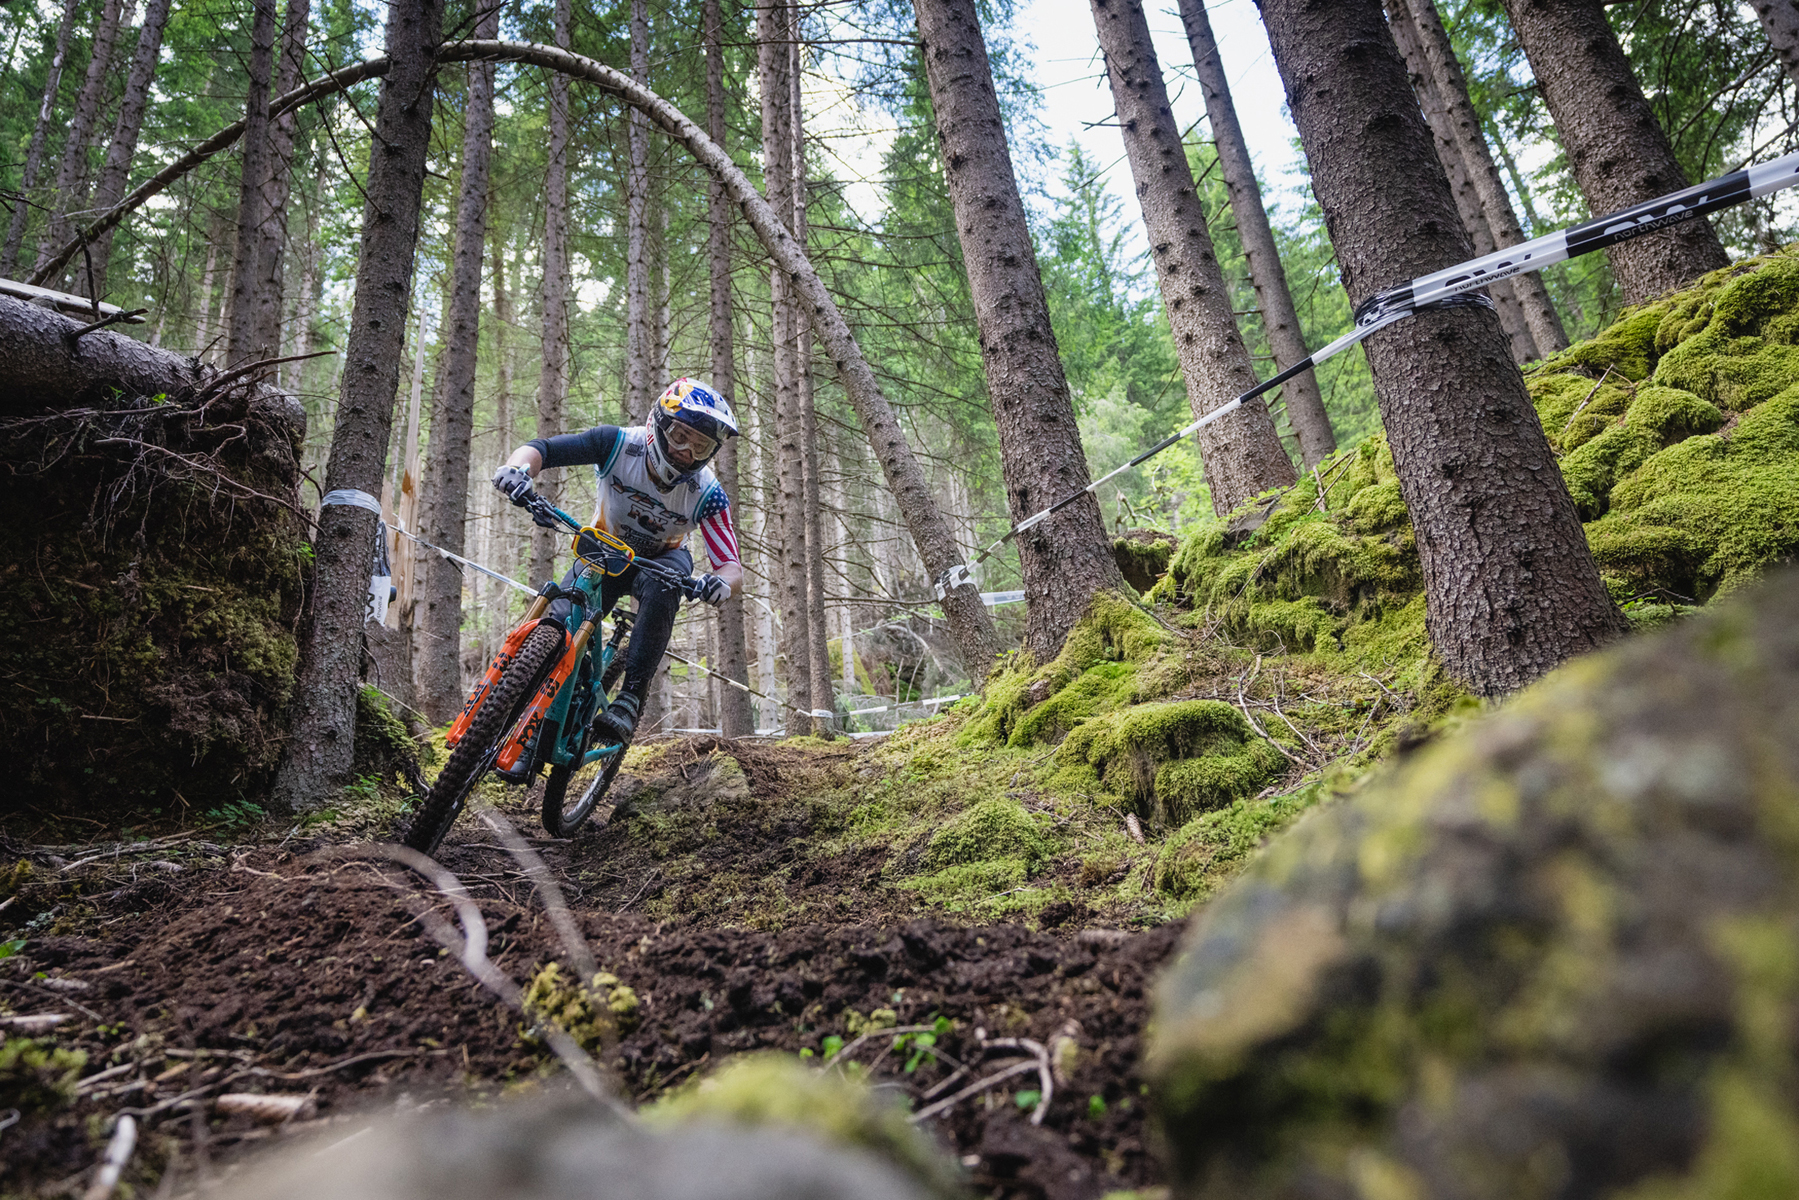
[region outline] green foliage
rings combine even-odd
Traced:
[[[555,1024],[589,1053],[599,1053],[612,1045],[620,1032],[629,1033],[639,1020],[639,1002],[634,990],[610,973],[602,970],[585,983],[566,977],[557,963],[550,962],[537,971],[523,993],[522,1005],[525,1016],[533,1023],[524,1034],[533,1041],[543,1041],[542,1024]]]
[[[1041,863],[1047,852],[1047,844],[1030,815],[1016,801],[994,798],[977,803],[938,829],[928,840],[927,863],[937,867],[970,864],[997,859],[1019,859],[1028,871]]]
[[[1205,900],[1237,873],[1266,838],[1288,825],[1318,800],[1322,789],[1316,786],[1265,800],[1236,800],[1230,806],[1197,816],[1169,836],[1156,856],[1152,877],[1155,891],[1172,902],[1192,904]]]
[[[61,1048],[48,1040],[8,1036],[0,1046],[0,1111],[11,1108],[27,1114],[50,1112],[71,1102],[75,1095],[75,1083],[87,1061],[86,1052]]]

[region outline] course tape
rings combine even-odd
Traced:
[[[1794,152],[1658,198],[1455,265],[1380,292],[1357,306],[1354,329],[1301,361],[1215,409],[1080,490],[1017,523],[1000,538],[970,560],[948,568],[933,581],[936,597],[943,600],[949,590],[973,584],[973,568],[1019,535],[1123,472],[1144,462],[1253,399],[1366,339],[1375,332],[1424,310],[1460,304],[1487,302],[1485,297],[1469,295],[1480,288],[1518,274],[1535,271],[1764,196],[1799,184],[1799,152]]]

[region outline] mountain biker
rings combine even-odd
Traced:
[[[700,381],[684,377],[673,382],[652,406],[645,425],[630,427],[600,425],[580,433],[535,439],[518,448],[493,476],[493,486],[521,507],[532,492],[532,477],[544,469],[593,464],[600,491],[593,524],[629,545],[639,556],[687,577],[694,561],[683,545],[693,528],[701,530],[713,573],[699,577],[699,598],[715,607],[741,591],[743,574],[727,496],[708,464],[726,440],[739,432],[730,406],[718,392]],[[640,606],[627,650],[622,690],[595,723],[622,742],[630,742],[650,683],[665,653],[682,597],[678,588],[634,564],[619,575],[603,580],[601,602],[602,617],[629,590]]]

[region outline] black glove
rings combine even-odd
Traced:
[[[706,603],[715,607],[721,605],[730,595],[730,585],[718,575],[708,574],[698,578],[695,582],[697,586],[697,598]]]
[[[533,491],[532,479],[529,473],[522,468],[508,464],[500,467],[495,473],[492,481],[495,488],[517,506],[523,506]]]

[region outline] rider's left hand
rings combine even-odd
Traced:
[[[721,605],[731,594],[730,585],[718,575],[708,574],[697,579],[698,589],[698,599],[715,607]]]

